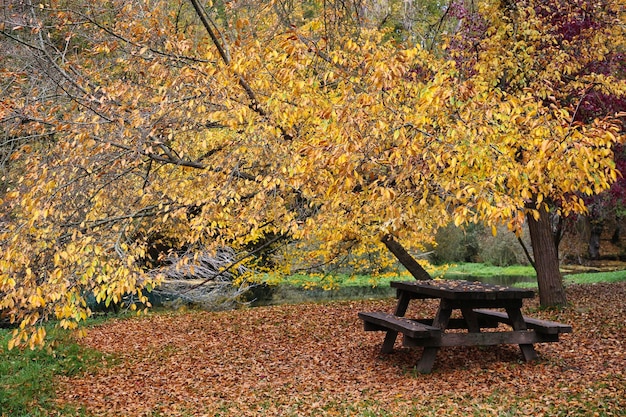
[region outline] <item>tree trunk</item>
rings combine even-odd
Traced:
[[[425,269],[407,252],[405,248],[390,235],[386,235],[380,240],[385,244],[388,249],[409,272],[414,276],[416,280],[430,280],[432,278]]]
[[[550,213],[542,207],[539,211],[539,219],[535,220],[534,216],[530,212],[527,216],[534,259],[534,264],[537,276],[539,290],[540,302],[541,307],[556,307],[566,305],[566,297],[560,272],[558,254],[551,226],[550,217]]]
[[[618,220],[618,224],[617,224],[610,240],[613,245],[618,245],[620,242],[620,230],[619,217]]]
[[[600,242],[602,233],[604,229],[602,220],[593,219],[589,219],[590,227],[590,236],[588,246],[588,252],[590,259],[595,260],[600,259]]]

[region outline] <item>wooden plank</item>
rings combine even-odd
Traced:
[[[452,318],[448,320],[447,329],[466,329],[468,328],[466,320],[463,318]],[[496,321],[491,319],[485,318],[484,319],[478,318],[478,326],[481,328],[495,328],[500,324]],[[424,324],[431,325],[433,324],[433,319],[414,319],[414,320]]]
[[[411,297],[409,293],[403,292],[405,293],[398,294],[398,300],[394,314],[395,316],[402,317],[404,316],[407,310]]]
[[[392,331],[390,330],[388,326],[374,323],[368,321],[364,321],[364,330],[367,331],[386,331],[391,333]],[[399,333],[396,331],[393,332],[396,336]]]
[[[523,299],[514,299],[474,300],[471,299],[455,300],[448,299],[446,300],[453,309],[460,309],[469,308],[473,309],[488,308],[521,308],[523,304]]]
[[[480,332],[480,327],[479,325],[477,316],[471,308],[461,308],[463,316],[467,323],[469,332],[477,333]]]
[[[411,300],[416,299],[422,300],[436,298],[434,297],[423,294],[420,294],[413,292],[406,291],[401,289],[397,289],[396,296],[398,298],[399,298],[403,295],[404,295],[408,296]]]
[[[547,320],[542,320],[523,316],[523,319],[527,327],[541,333],[551,334],[568,333],[572,333],[572,327],[569,325]],[[506,324],[513,325],[507,313],[497,311],[482,309],[476,309],[475,312],[479,317],[490,318]]]
[[[436,314],[433,320],[433,326],[438,328],[444,331],[447,327],[452,314],[453,308],[445,299],[442,299],[439,306]]]
[[[440,329],[405,318],[396,316],[392,314],[381,312],[361,312],[357,315],[365,322],[365,331],[376,330],[385,330],[389,331],[400,332],[413,338],[426,338],[440,335]]]
[[[425,347],[422,356],[415,366],[417,372],[426,374],[431,372],[438,352],[438,347]]]
[[[501,300],[459,300],[443,299],[447,304],[450,308],[455,309],[461,310],[465,308],[477,309],[486,308],[491,309],[514,308],[521,308],[523,304],[523,300],[519,299]],[[417,298],[416,296],[411,298]]]
[[[441,337],[421,338],[413,338],[405,336],[402,344],[407,347],[439,347],[462,346],[483,346],[503,344],[516,344],[531,345],[535,343],[552,342],[558,341],[558,335],[541,334],[530,330],[525,331],[494,332],[472,333],[446,333],[439,336]]]
[[[453,308],[449,304],[446,299],[441,299],[437,312],[433,320],[433,325],[441,330],[439,337],[432,337],[423,340],[441,340],[441,336],[444,336],[443,332],[448,328],[450,321]],[[434,364],[439,348],[437,345],[429,345],[424,348],[421,359],[416,365],[415,369],[421,373],[430,373]],[[414,339],[407,335],[405,335],[403,339],[403,345],[405,345]]]

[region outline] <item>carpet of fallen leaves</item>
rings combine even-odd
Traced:
[[[89,374],[59,380],[58,403],[85,408],[90,414],[106,416],[314,416],[505,415],[626,415],[626,286],[625,282],[567,287],[570,307],[562,311],[546,311],[537,309],[537,300],[528,301],[524,308],[525,315],[572,324],[575,333],[562,335],[561,342],[536,345],[540,360],[524,364],[517,346],[441,348],[432,374],[418,375],[412,369],[421,352],[402,348],[398,340],[395,353],[385,355],[379,352],[383,337],[381,332],[364,332],[357,311],[393,311],[394,299],[275,306],[216,313],[195,311],[150,315],[135,319],[111,320],[90,329],[81,344],[102,352],[103,363]],[[413,301],[407,316],[432,316],[436,304],[431,301]]]

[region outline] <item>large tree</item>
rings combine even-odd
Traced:
[[[624,15],[624,6],[615,2],[598,2],[581,0],[575,2],[517,1],[494,3],[490,8],[465,6],[459,1],[449,11],[461,20],[459,31],[451,40],[449,51],[457,63],[462,76],[472,80],[478,73],[489,78],[503,94],[518,99],[539,101],[543,111],[552,111],[554,120],[544,125],[539,114],[524,122],[526,141],[521,135],[510,149],[515,152],[510,175],[525,183],[518,191],[525,193],[525,205],[542,305],[549,306],[564,304],[566,300],[559,271],[558,247],[561,236],[563,219],[573,213],[586,213],[582,198],[598,194],[608,181],[613,182],[616,178],[615,164],[606,160],[594,162],[596,174],[589,172],[584,154],[577,156],[570,153],[568,148],[586,145],[598,150],[604,142],[600,140],[572,136],[573,132],[581,132],[598,127],[612,135],[620,135],[620,121],[610,121],[619,115],[619,109],[608,102],[621,102],[624,96],[623,81],[624,26],[618,22]],[[537,129],[551,129],[550,134],[536,136]],[[581,174],[589,181],[584,185],[579,182],[572,187],[570,183],[579,181]],[[596,109],[601,106],[605,111],[588,112],[595,100]],[[596,97],[605,98],[606,105],[599,104]],[[599,170],[611,169],[597,177]],[[600,123],[614,124],[609,129]],[[514,228],[519,234],[519,225]]]
[[[330,2],[284,2],[112,1],[100,4],[74,0],[28,5],[7,4],[0,32],[14,59],[3,61],[2,132],[6,137],[26,139],[36,132],[41,135],[12,157],[23,167],[23,175],[10,181],[2,203],[6,214],[1,229],[0,312],[21,324],[12,343],[41,343],[43,332],[31,330],[41,321],[55,316],[68,328],[90,314],[84,299],[88,292],[109,303],[130,293],[145,302],[143,291],[159,281],[142,260],[155,240],[166,239],[173,248],[248,247],[271,235],[309,243],[304,259],[332,259],[347,251],[366,252],[386,247],[403,256],[399,242],[410,248],[431,241],[437,228],[453,220],[458,224],[480,220],[494,227],[501,222],[518,231],[528,217],[538,270],[542,305],[556,305],[565,302],[556,256],[542,257],[541,244],[551,210],[564,215],[585,210],[581,196],[603,192],[616,177],[611,148],[619,139],[613,118],[575,123],[576,92],[590,85],[619,95],[626,92],[624,80],[581,70],[590,60],[599,61],[624,46],[624,1],[613,0],[592,11],[604,24],[584,32],[585,50],[577,38],[563,39],[554,29],[542,3],[518,2],[515,7],[496,1],[479,1],[480,35],[472,36],[472,60],[453,46],[460,38],[448,38],[449,49],[427,49],[407,43],[363,19],[362,10],[328,6]],[[458,23],[447,27],[463,28],[465,18],[445,12]],[[569,104],[555,98],[565,90],[573,100]]]

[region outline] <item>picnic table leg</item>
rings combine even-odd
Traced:
[[[421,357],[415,367],[416,370],[421,373],[430,373],[434,364],[439,347],[425,347]],[[437,327],[441,330],[442,334],[447,327],[452,312],[452,308],[446,300],[442,299],[439,308],[433,321],[433,326]]]
[[[394,345],[397,338],[398,332],[392,330],[388,330],[385,337],[381,350],[382,353],[392,353]],[[395,310],[394,314],[399,317],[403,317],[405,314],[409,304],[411,298],[409,294],[403,292],[400,296]]]
[[[461,310],[469,332],[474,333],[480,333],[480,327],[478,323],[478,319],[476,314],[472,308],[466,308],[461,308]]]
[[[425,347],[420,360],[416,363],[415,369],[417,372],[426,374],[431,372],[439,349],[438,347]]]
[[[520,309],[518,308],[506,308],[506,311],[509,317],[512,326],[514,330],[526,330],[527,327]],[[526,362],[531,361],[537,358],[537,354],[534,348],[534,344],[520,344],[519,346],[523,356]]]

